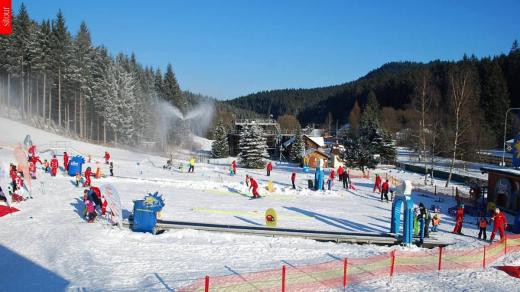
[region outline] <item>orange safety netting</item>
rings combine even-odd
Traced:
[[[298,266],[285,266],[285,277],[281,269],[276,269],[265,271],[214,277],[209,278],[209,291],[280,291],[284,284],[286,291],[314,291],[324,289],[333,289],[342,288],[346,284],[354,284],[401,274],[416,273],[426,273],[445,270],[459,270],[484,268],[492,264],[505,254],[520,251],[520,235],[510,235],[503,240],[483,247],[468,249],[446,250],[442,248],[410,252],[396,250],[388,253],[367,258],[355,258],[349,259],[345,270],[345,262],[338,260],[317,264]],[[206,291],[206,279],[201,279],[179,291]]]

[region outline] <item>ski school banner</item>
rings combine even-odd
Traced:
[[[513,145],[513,150],[512,163],[513,167],[520,167],[520,134],[519,134],[515,137]]]
[[[12,33],[12,0],[0,0],[0,35],[7,35]]]
[[[122,214],[122,206],[121,202],[120,197],[117,190],[111,184],[106,184],[101,187],[102,194],[107,202],[107,209],[110,210],[109,212],[112,223],[121,226],[123,221]]]

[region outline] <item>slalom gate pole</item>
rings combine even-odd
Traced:
[[[205,279],[205,292],[209,292],[209,276],[206,276]]]
[[[346,258],[344,259],[344,263],[343,280],[343,286],[345,290],[347,286],[347,280],[348,264],[348,259]]]
[[[486,267],[486,247],[484,244],[483,251],[483,263],[482,261],[483,269],[487,268]]]
[[[395,263],[395,251],[394,249],[391,253],[391,262],[390,277],[393,277],[394,273]]]
[[[439,251],[438,266],[438,271],[441,271],[442,265],[442,261],[443,247],[441,247],[443,246],[439,247]]]
[[[286,267],[284,264],[282,267],[282,292],[283,292],[287,291],[285,290],[286,282]]]

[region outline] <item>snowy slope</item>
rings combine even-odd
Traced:
[[[324,243],[301,239],[274,238],[213,233],[190,230],[171,231],[156,236],[108,226],[101,220],[94,224],[86,224],[79,214],[83,211],[82,189],[73,186],[71,178],[61,174],[53,178],[38,170],[38,180],[33,183],[34,199],[16,204],[21,211],[0,218],[0,267],[4,268],[0,276],[0,291],[85,289],[90,290],[165,290],[176,289],[206,275],[226,275],[234,272],[243,273],[279,267],[286,261],[296,265],[323,262],[334,258],[371,256],[390,251],[393,247]],[[246,170],[239,167],[237,176],[229,177],[227,165],[196,164],[195,174],[161,169],[165,158],[98,146],[71,140],[72,147],[80,152],[94,156],[91,166],[95,167],[105,150],[110,151],[115,165],[115,176],[94,180],[95,185],[110,183],[119,190],[126,216],[132,209],[132,200],[139,199],[149,192],[159,191],[167,200],[161,218],[185,221],[238,224],[253,226],[263,224],[263,212],[270,206],[278,210],[280,227],[289,227],[364,232],[384,232],[390,229],[390,204],[379,202],[378,195],[371,192],[372,182],[366,179],[353,179],[359,191],[349,192],[340,189],[337,181],[332,191],[316,192],[306,189],[307,179],[314,177],[288,165],[275,165],[273,175],[268,178],[262,170]],[[415,290],[428,283],[431,290],[465,290],[463,286],[453,286],[455,282],[472,281],[474,290],[506,290],[519,281],[491,268],[482,272],[478,271],[443,273],[438,277],[419,275],[403,279],[398,276],[390,284],[387,279],[362,284],[356,289]],[[0,118],[0,165],[14,161],[12,147],[23,140],[26,134],[31,134],[34,144],[41,145],[69,139],[55,135],[12,121]],[[443,221],[437,236],[456,242],[450,249],[464,248],[485,244],[473,238],[477,231],[475,224],[466,224],[464,231],[468,236],[456,236],[448,232],[453,229],[453,218],[447,214],[447,208],[455,204],[452,199],[446,198],[442,204]],[[261,193],[265,198],[258,200],[248,200],[244,178],[246,173],[255,176],[262,187]],[[420,182],[421,176],[382,169],[377,171]],[[436,198],[416,193],[413,198],[430,206]],[[293,170],[297,171],[298,190],[291,190],[289,178]],[[272,180],[276,189],[272,195],[265,190],[268,179]],[[0,185],[5,188],[9,178],[0,176]],[[520,265],[519,259],[511,257],[505,260]],[[50,152],[40,154],[49,160]],[[186,161],[175,159],[175,166]],[[101,164],[103,173],[107,173],[106,165]],[[468,223],[477,219],[468,217]],[[414,250],[418,247],[399,248]]]

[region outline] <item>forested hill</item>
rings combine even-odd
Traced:
[[[357,100],[362,109],[371,91],[375,94],[382,109],[386,107],[401,110],[411,109],[424,72],[427,71],[432,84],[432,89],[439,97],[440,106],[448,112],[450,89],[450,75],[456,68],[467,65],[469,71],[474,72],[471,84],[475,87],[473,91],[479,101],[479,106],[491,127],[496,123],[495,118],[502,117],[509,106],[520,106],[520,52],[516,41],[509,54],[488,58],[479,59],[464,56],[459,62],[433,61],[429,63],[395,62],[386,64],[357,80],[339,85],[309,89],[289,89],[264,91],[237,98],[225,102],[231,105],[266,115],[271,114],[276,117],[286,114],[291,114],[296,116],[302,125],[310,123],[326,123],[331,122],[334,126],[337,120],[341,124],[348,122],[348,115]]]

